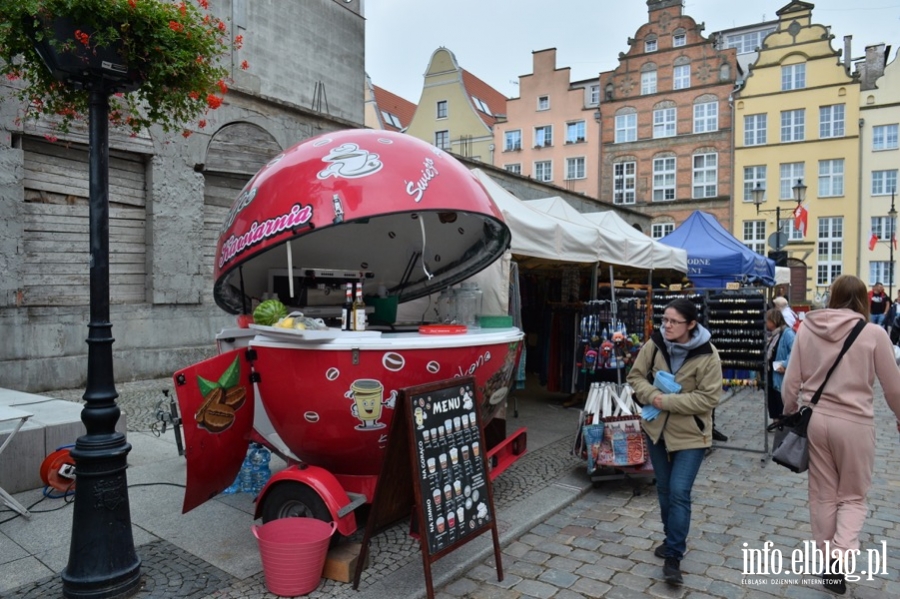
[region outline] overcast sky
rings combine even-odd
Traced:
[[[517,76],[532,73],[532,51],[556,47],[558,67],[570,67],[572,81],[591,78],[618,65],[618,54],[627,50],[627,40],[648,19],[646,0],[365,0],[366,34],[366,71],[376,85],[415,103],[419,100],[425,70],[434,51],[441,45],[451,50],[462,67],[509,97],[518,97]],[[842,49],[844,35],[853,35],[852,52],[854,58],[863,56],[865,46],[884,42],[892,46],[890,58],[894,58],[900,42],[900,2],[896,0],[815,0],[812,22],[832,27],[834,49]],[[706,25],[705,34],[746,24],[776,19],[776,13],[788,0],[686,0],[683,13]]]

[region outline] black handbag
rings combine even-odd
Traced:
[[[767,427],[767,431],[775,433],[773,444],[772,460],[796,473],[801,473],[808,470],[809,454],[807,431],[812,412],[812,406],[818,402],[829,379],[844,355],[867,323],[861,319],[854,327],[845,341],[840,353],[826,375],[825,379],[810,401],[810,405],[801,407],[797,412],[783,417]]]

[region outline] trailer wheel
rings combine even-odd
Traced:
[[[291,517],[305,517],[314,518],[330,523],[333,519],[324,502],[312,488],[304,484],[295,482],[286,482],[277,485],[266,494],[262,508],[263,524],[276,519]]]

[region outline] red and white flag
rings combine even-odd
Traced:
[[[798,204],[793,212],[794,220],[794,228],[800,232],[802,237],[805,237],[808,227],[808,210],[805,204]]]
[[[874,231],[871,231],[871,235],[869,240],[868,247],[871,252],[872,249],[873,251],[876,246],[878,241],[878,237]]]

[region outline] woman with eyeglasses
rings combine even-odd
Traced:
[[[650,457],[654,470],[665,539],[654,551],[655,556],[664,559],[663,576],[667,583],[680,585],[683,581],[680,564],[685,552],[691,517],[691,490],[706,451],[712,444],[712,412],[720,400],[722,385],[722,367],[717,350],[710,342],[710,332],[698,322],[698,310],[692,302],[682,297],[667,304],[660,328],[641,349],[627,378],[634,391],[635,397],[642,405],[656,408],[645,410],[641,424],[647,437]],[[664,382],[666,375],[656,376],[661,372],[673,374],[675,385]],[[659,410],[659,415],[647,414]]]

